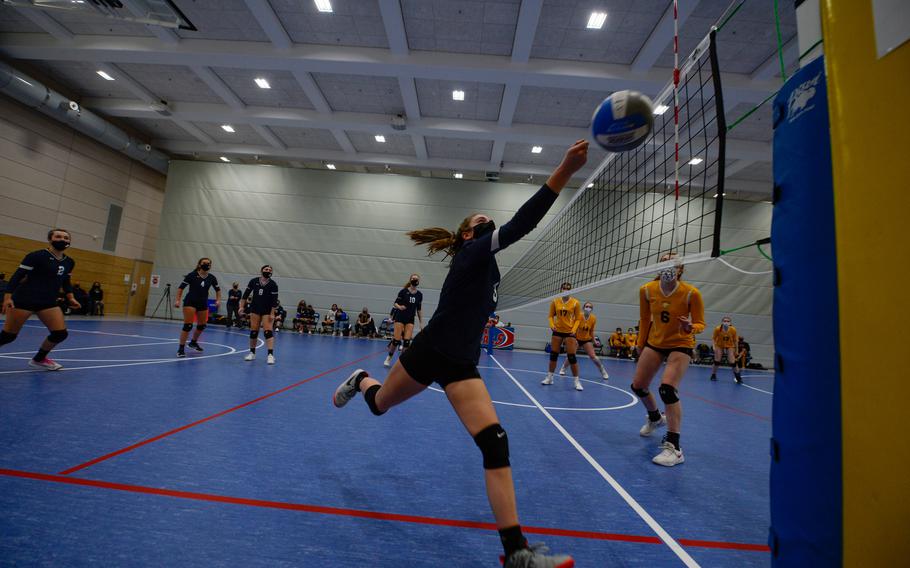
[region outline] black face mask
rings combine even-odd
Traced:
[[[211,266],[211,264],[209,263],[204,263],[200,265],[200,269],[204,271],[206,271],[210,270]]]
[[[416,287],[417,286],[419,285],[419,280],[417,279],[411,279],[410,282],[411,285]]]
[[[63,251],[71,245],[67,241],[63,240],[52,240],[51,245],[54,249],[58,251]]]
[[[494,231],[496,227],[494,221],[491,220],[484,223],[481,223],[473,227],[474,237],[476,239]]]
[[[264,271],[261,273],[263,278],[268,279],[270,279],[272,275],[272,273],[267,271]]]

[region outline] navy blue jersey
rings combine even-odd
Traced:
[[[70,278],[76,262],[65,254],[58,260],[49,250],[43,249],[27,254],[7,285],[6,292],[11,293],[14,303],[52,304],[56,302],[61,288],[67,293],[72,292]]]
[[[258,312],[265,312],[277,306],[278,300],[278,288],[277,283],[272,279],[268,279],[263,285],[260,277],[255,277],[249,281],[248,285],[243,294],[243,299],[248,301],[252,305],[251,309]],[[252,300],[248,299],[252,296]]]
[[[227,303],[233,305],[239,305],[240,300],[243,293],[238,289],[236,290],[232,288],[232,289],[228,291],[228,296]]]
[[[479,360],[482,334],[490,313],[495,311],[500,274],[494,254],[516,242],[535,228],[559,196],[544,184],[516,213],[508,223],[479,238],[467,241],[455,255],[441,291],[438,307],[422,334],[426,334],[435,349],[451,358],[476,364]]]
[[[405,310],[393,309],[393,319],[400,322],[409,323],[413,323],[417,311],[421,310],[422,304],[422,292],[418,290],[413,293],[407,288],[403,288],[398,294],[395,301],[396,304],[405,306]]]
[[[186,275],[179,286],[180,289],[189,288],[183,299],[185,303],[190,304],[207,302],[209,294],[209,289],[213,287],[216,291],[220,291],[217,279],[214,275],[210,273],[203,278],[199,275],[198,271],[194,270]]]

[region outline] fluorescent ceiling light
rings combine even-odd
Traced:
[[[655,107],[653,114],[657,115],[661,115],[665,113],[669,108],[669,106],[661,104],[660,104]]]
[[[375,135],[375,140],[380,143],[385,143],[386,141],[384,135]]]
[[[223,156],[221,156],[220,159],[221,161],[226,162],[230,162],[230,161],[227,157]]]
[[[104,79],[108,81],[112,81],[115,80],[114,78],[104,71],[98,69],[97,74],[100,76]]]
[[[452,93],[452,99],[456,101],[463,101],[465,98],[465,92],[462,90],[453,90]]]
[[[539,154],[541,153],[543,148],[540,146],[533,146],[531,150],[531,152],[535,154]]]
[[[589,183],[586,187],[588,188],[592,188],[594,187],[594,183],[593,182]]]
[[[271,88],[269,83],[267,79],[262,77],[258,77],[254,79],[254,81],[259,88],[264,89],[269,89]]]
[[[329,164],[326,164],[326,168],[330,170],[336,170],[336,168],[335,164],[331,163],[327,163]]]
[[[460,172],[456,172],[453,174],[455,179],[461,179],[463,178],[463,174]]]
[[[713,197],[713,198],[717,198],[718,196],[718,194],[714,194]],[[726,196],[726,193],[725,192],[721,195]]]
[[[606,21],[607,16],[607,12],[592,12],[587,23],[587,29],[601,29]]]
[[[224,124],[226,125],[221,125],[221,128],[225,131],[230,133],[234,133],[235,131],[235,129],[230,125]]]
[[[703,159],[696,157],[691,159],[688,163],[690,165],[697,165],[703,162]]]
[[[314,0],[314,4],[319,12],[328,13],[334,12],[331,5],[330,0]]]

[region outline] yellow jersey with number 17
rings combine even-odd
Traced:
[[[560,333],[575,333],[582,316],[581,304],[576,298],[570,297],[564,302],[560,297],[553,300],[550,307],[549,316],[550,328]]]
[[[679,281],[674,291],[668,295],[664,294],[658,280],[647,283],[640,288],[640,329],[638,340],[639,350],[649,343],[653,347],[666,349],[678,347],[692,349],[695,345],[695,335],[705,330],[704,307],[700,291],[695,287],[685,282]],[[691,317],[693,330],[686,334],[681,327],[680,316]]]

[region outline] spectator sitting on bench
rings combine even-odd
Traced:
[[[341,336],[348,336],[350,328],[349,316],[340,306],[335,313],[334,335]]]
[[[276,300],[277,304],[275,308],[273,320],[273,330],[276,332],[280,331],[285,320],[287,316],[287,311],[281,304],[280,300]]]
[[[335,317],[335,313],[338,309],[337,304],[333,304],[331,310],[327,311],[322,322],[322,333],[331,333],[334,331]]]
[[[616,357],[620,357],[627,352],[627,348],[625,336],[623,334],[621,327],[618,327],[614,333],[612,333],[609,339],[610,351],[610,355]]]
[[[375,324],[371,315],[369,312],[367,307],[364,307],[362,311],[358,316],[354,326],[354,333],[359,337],[368,337],[373,338],[376,334],[376,329]]]

